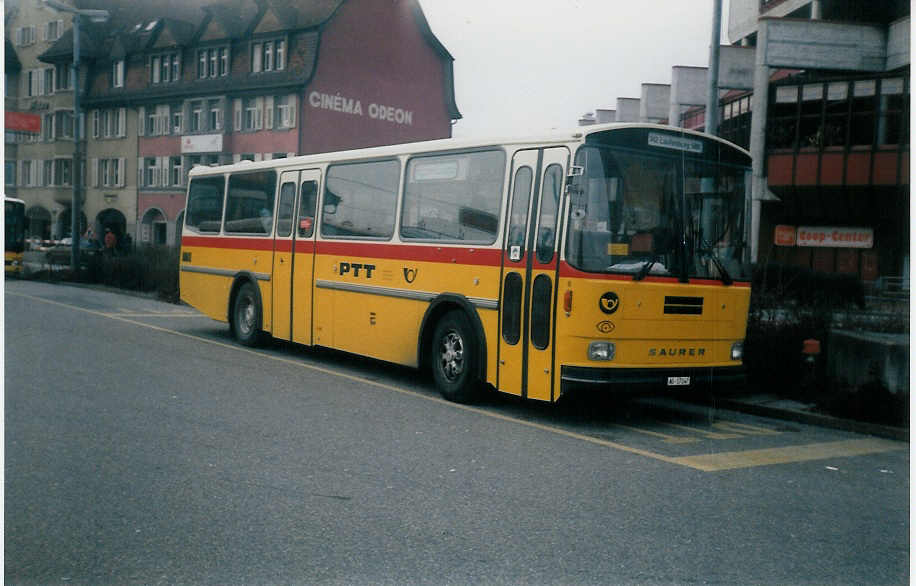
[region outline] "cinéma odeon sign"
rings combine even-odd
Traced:
[[[308,102],[311,107],[319,109],[329,110],[356,116],[367,116],[372,119],[404,125],[412,125],[413,117],[413,111],[394,106],[381,104],[372,102],[364,105],[360,99],[343,96],[339,94],[329,94],[316,91],[312,91],[308,96]]]

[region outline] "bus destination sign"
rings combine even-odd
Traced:
[[[703,141],[653,132],[650,132],[648,136],[648,144],[652,146],[701,154],[704,150]]]

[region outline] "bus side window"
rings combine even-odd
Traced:
[[[563,176],[561,166],[552,163],[548,168],[544,175],[542,191],[540,215],[538,225],[538,236],[536,246],[537,260],[542,263],[550,262],[554,255],[556,236],[556,228],[560,195]]]
[[[270,235],[272,231],[276,177],[276,171],[263,171],[250,173],[238,173],[230,176],[228,186],[225,220],[225,232],[232,233]]]
[[[298,220],[298,237],[311,237],[313,233],[317,190],[317,182],[313,181],[304,181],[301,186],[300,202]]]
[[[288,237],[291,233],[293,209],[295,194],[295,183],[288,182],[283,184],[281,188],[277,214],[278,215],[277,226],[277,237]]]
[[[525,248],[525,235],[528,222],[528,211],[533,173],[530,167],[525,166],[518,169],[515,175],[509,224],[509,229],[506,247],[509,252],[511,261],[521,261]]]

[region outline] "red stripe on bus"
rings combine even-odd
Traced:
[[[252,237],[248,238],[240,237],[218,237],[196,236],[184,236],[182,239],[182,246],[213,248],[221,248],[237,250],[273,251],[274,247],[274,240],[271,238],[266,238]]]
[[[303,240],[296,242],[296,253],[311,253],[316,251],[320,254],[424,262],[452,263],[466,265],[499,266],[502,250],[498,249],[462,247],[428,246],[355,242],[340,242]],[[183,246],[269,251],[274,249],[274,240],[267,238],[248,238],[185,236],[182,241]],[[292,240],[276,240],[276,251],[289,252],[292,246]]]
[[[579,270],[571,266],[567,262],[562,262],[559,271],[560,277],[593,279],[615,281],[631,281],[634,277],[630,274],[607,274],[591,273]],[[650,282],[674,284],[679,284],[678,278],[674,277],[655,276],[647,275],[643,281]],[[694,285],[718,285],[723,286],[722,280],[710,279],[691,278],[687,284]],[[744,281],[734,281],[731,286],[748,288],[751,286],[750,282]]]

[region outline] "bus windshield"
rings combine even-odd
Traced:
[[[24,251],[24,218],[25,207],[23,202],[16,200],[5,200],[5,251],[19,253]]]
[[[633,148],[633,141],[617,145],[586,145],[578,151],[575,164],[582,169],[570,187],[571,202],[566,257],[573,267],[588,272],[632,274],[636,281],[650,275],[676,277],[685,282],[689,278],[719,279],[728,284],[734,279],[746,280],[749,276],[745,252],[745,199],[749,181],[746,155],[725,145],[700,138],[679,139],[656,133],[656,147]],[[653,145],[652,133],[648,134],[647,145]]]

